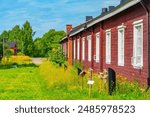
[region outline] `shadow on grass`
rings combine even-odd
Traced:
[[[32,64],[34,63],[26,64],[22,64],[12,63],[4,64],[0,63],[0,69],[7,69],[16,68],[29,67],[38,67],[38,65]]]

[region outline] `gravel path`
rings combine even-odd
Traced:
[[[31,58],[34,64],[38,65],[42,64],[45,59],[41,58]]]

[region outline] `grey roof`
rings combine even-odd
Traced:
[[[70,31],[69,35],[70,37],[73,36],[78,33],[84,30],[85,30],[85,25],[87,29],[88,28],[100,22],[112,17],[113,16],[118,15],[116,14],[120,13],[125,10],[135,5],[141,1],[142,0],[127,0],[122,4],[120,4],[113,9],[112,10],[100,15],[95,18],[85,22],[75,27]]]
[[[72,36],[84,30],[85,30],[85,23],[87,26],[86,27],[88,28],[96,24],[109,18],[127,9],[133,6],[141,1],[142,0],[127,0],[125,3],[121,4],[120,4],[112,10],[107,12],[108,13],[102,14],[100,15],[95,18],[80,25],[72,29],[72,30],[69,34],[69,36]]]
[[[16,42],[7,42],[8,46],[11,48],[15,48],[16,46]]]
[[[66,40],[67,39],[69,38],[66,36],[60,40],[60,43]]]

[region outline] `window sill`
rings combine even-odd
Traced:
[[[100,63],[100,61],[99,60],[95,60],[96,63]]]
[[[105,64],[112,64],[110,63],[106,62],[108,63]]]
[[[124,67],[124,64],[118,64],[119,67]]]
[[[133,65],[134,70],[135,69],[139,69],[139,70],[143,68],[143,66],[137,66]]]

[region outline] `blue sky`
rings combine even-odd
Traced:
[[[71,24],[75,26],[85,21],[85,16],[94,16],[94,17],[98,16],[101,12],[101,8],[103,7],[107,7],[111,5],[118,5],[120,1],[121,0],[1,0],[0,7],[0,33],[4,30],[8,30],[12,28],[13,26],[18,25],[22,26],[25,21],[28,20],[31,24],[33,28],[33,30],[37,32],[35,36],[36,37],[40,37],[46,32],[50,29],[63,30],[65,31],[65,28],[66,24]]]

